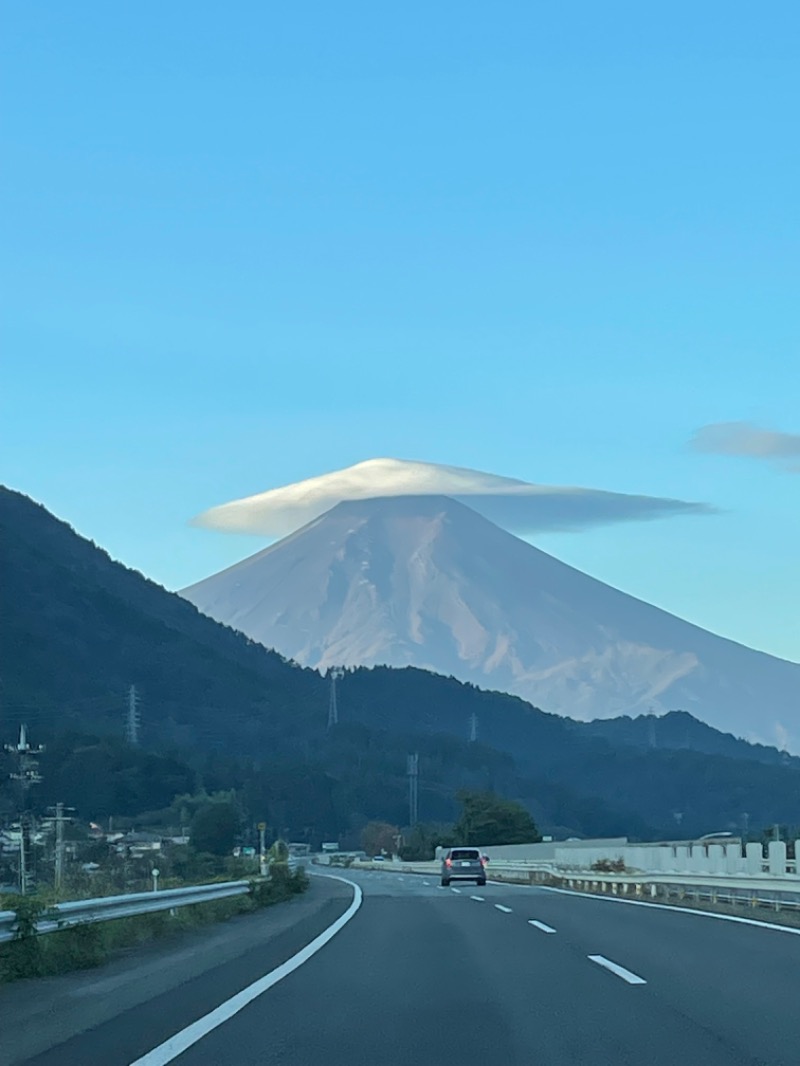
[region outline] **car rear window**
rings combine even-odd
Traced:
[[[475,849],[455,849],[450,851],[450,858],[453,860],[477,860],[480,858],[479,851]]]

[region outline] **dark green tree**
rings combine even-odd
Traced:
[[[462,806],[462,812],[454,828],[453,836],[456,842],[478,846],[537,842],[541,839],[537,826],[527,809],[516,801],[504,799],[490,792],[462,790],[456,795]]]
[[[220,856],[230,855],[236,842],[239,829],[239,812],[231,802],[213,802],[202,808],[193,817],[190,830],[190,842],[194,851]]]
[[[396,826],[380,821],[373,821],[365,825],[361,833],[362,848],[371,856],[384,853],[391,855],[394,851],[399,834],[399,830]]]

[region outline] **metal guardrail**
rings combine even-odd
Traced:
[[[192,904],[215,901],[246,894],[250,891],[251,881],[232,881],[170,889],[154,892],[143,892],[60,903],[49,907],[37,923],[37,933],[47,933],[77,925],[140,915],[172,909]],[[16,914],[12,911],[0,911],[0,943],[13,940],[16,934]]]

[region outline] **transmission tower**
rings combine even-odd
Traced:
[[[135,685],[131,684],[129,688],[128,693],[125,720],[125,737],[128,743],[134,746],[138,746],[141,723],[141,715],[139,709],[139,697]]]
[[[418,823],[418,775],[419,755],[417,753],[407,755],[407,772],[409,787],[409,824],[412,828]]]
[[[342,677],[344,673],[342,668],[332,668],[329,672],[330,679],[329,702],[327,727],[329,731],[334,726],[338,724],[338,715],[337,692],[336,684],[338,679]]]
[[[474,743],[477,739],[478,723],[478,718],[476,713],[472,713],[469,720],[469,741]]]
[[[27,895],[33,886],[33,869],[31,845],[33,825],[33,817],[28,808],[28,794],[31,786],[40,783],[42,779],[38,767],[38,761],[44,751],[44,747],[40,745],[35,747],[31,746],[27,738],[27,727],[21,724],[18,743],[14,745],[5,745],[5,750],[15,758],[16,770],[9,776],[20,784],[20,837],[19,886],[21,895]]]

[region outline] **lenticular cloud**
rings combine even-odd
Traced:
[[[355,465],[211,508],[191,521],[193,525],[229,532],[283,537],[344,501],[383,497],[440,495],[457,499],[509,531],[523,535],[552,531],[566,531],[612,523],[646,520],[674,515],[710,512],[708,505],[667,498],[625,494],[577,487],[546,486],[454,466],[395,459],[372,459]]]

